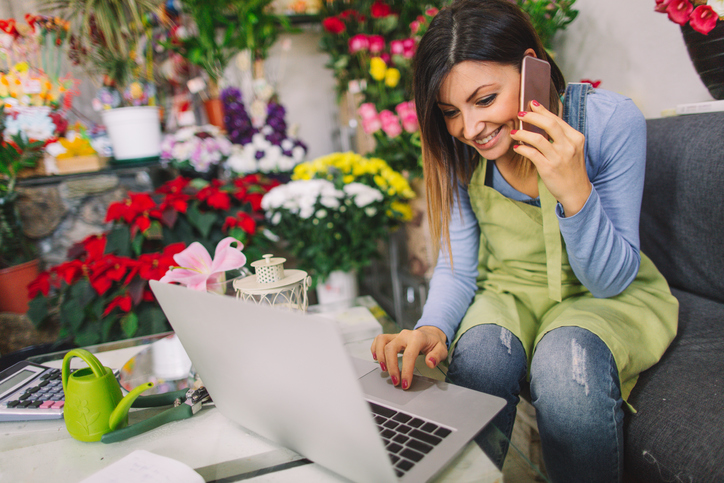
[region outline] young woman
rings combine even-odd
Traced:
[[[643,186],[646,143],[644,118],[630,99],[583,84],[569,85],[563,104],[558,103],[566,87],[561,72],[547,54],[526,15],[510,0],[461,0],[442,10],[434,19],[416,51],[415,98],[422,133],[429,216],[433,238],[442,243],[424,312],[414,330],[376,337],[371,349],[373,356],[403,390],[411,386],[415,359],[422,352],[429,368],[449,360],[448,379],[454,383],[503,397],[508,404],[477,440],[500,467],[505,457],[521,389],[529,386],[536,411],[546,469],[553,481],[619,481],[623,470],[623,406],[640,373],[657,362],[676,333],[678,305],[663,277],[639,248],[638,225]],[[534,101],[520,113],[520,65],[526,55],[551,62],[550,112]],[[545,131],[546,136],[517,129],[522,118]],[[401,369],[396,354],[403,352]]]

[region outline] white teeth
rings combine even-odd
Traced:
[[[487,143],[491,140],[497,135],[501,128],[500,127],[497,129],[488,136],[484,138],[479,140],[475,140],[476,143],[482,145]]]

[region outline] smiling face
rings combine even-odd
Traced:
[[[437,103],[444,117],[448,132],[460,141],[475,148],[484,158],[500,162],[511,161],[515,153],[512,148],[514,143],[509,132],[517,126],[519,108],[520,74],[517,67],[490,62],[464,61],[454,66],[443,82],[437,97]]]

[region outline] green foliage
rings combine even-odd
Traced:
[[[578,11],[573,9],[572,7],[576,0],[517,0],[517,4],[528,14],[545,48],[550,50],[553,37],[559,30],[563,30],[578,16]]]

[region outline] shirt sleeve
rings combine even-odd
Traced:
[[[453,204],[449,226],[450,240],[450,251],[452,255],[452,266],[448,254],[444,248],[439,253],[437,264],[430,282],[429,294],[421,317],[415,327],[428,326],[437,327],[446,334],[448,348],[477,290],[476,282],[478,275],[478,257],[480,238],[479,226],[471,206],[467,190],[461,185],[458,189],[458,200]]]
[[[586,117],[588,121],[586,154],[588,170],[593,189],[583,209],[571,217],[566,218],[559,204],[557,210],[561,232],[565,241],[570,264],[578,279],[596,297],[602,298],[615,296],[623,291],[637,276],[640,264],[639,221],[644,180],[646,152],[646,126],[644,117],[631,100],[623,97],[617,98],[602,96],[603,100],[593,99],[587,103]],[[599,94],[591,94],[588,98],[595,98]]]

